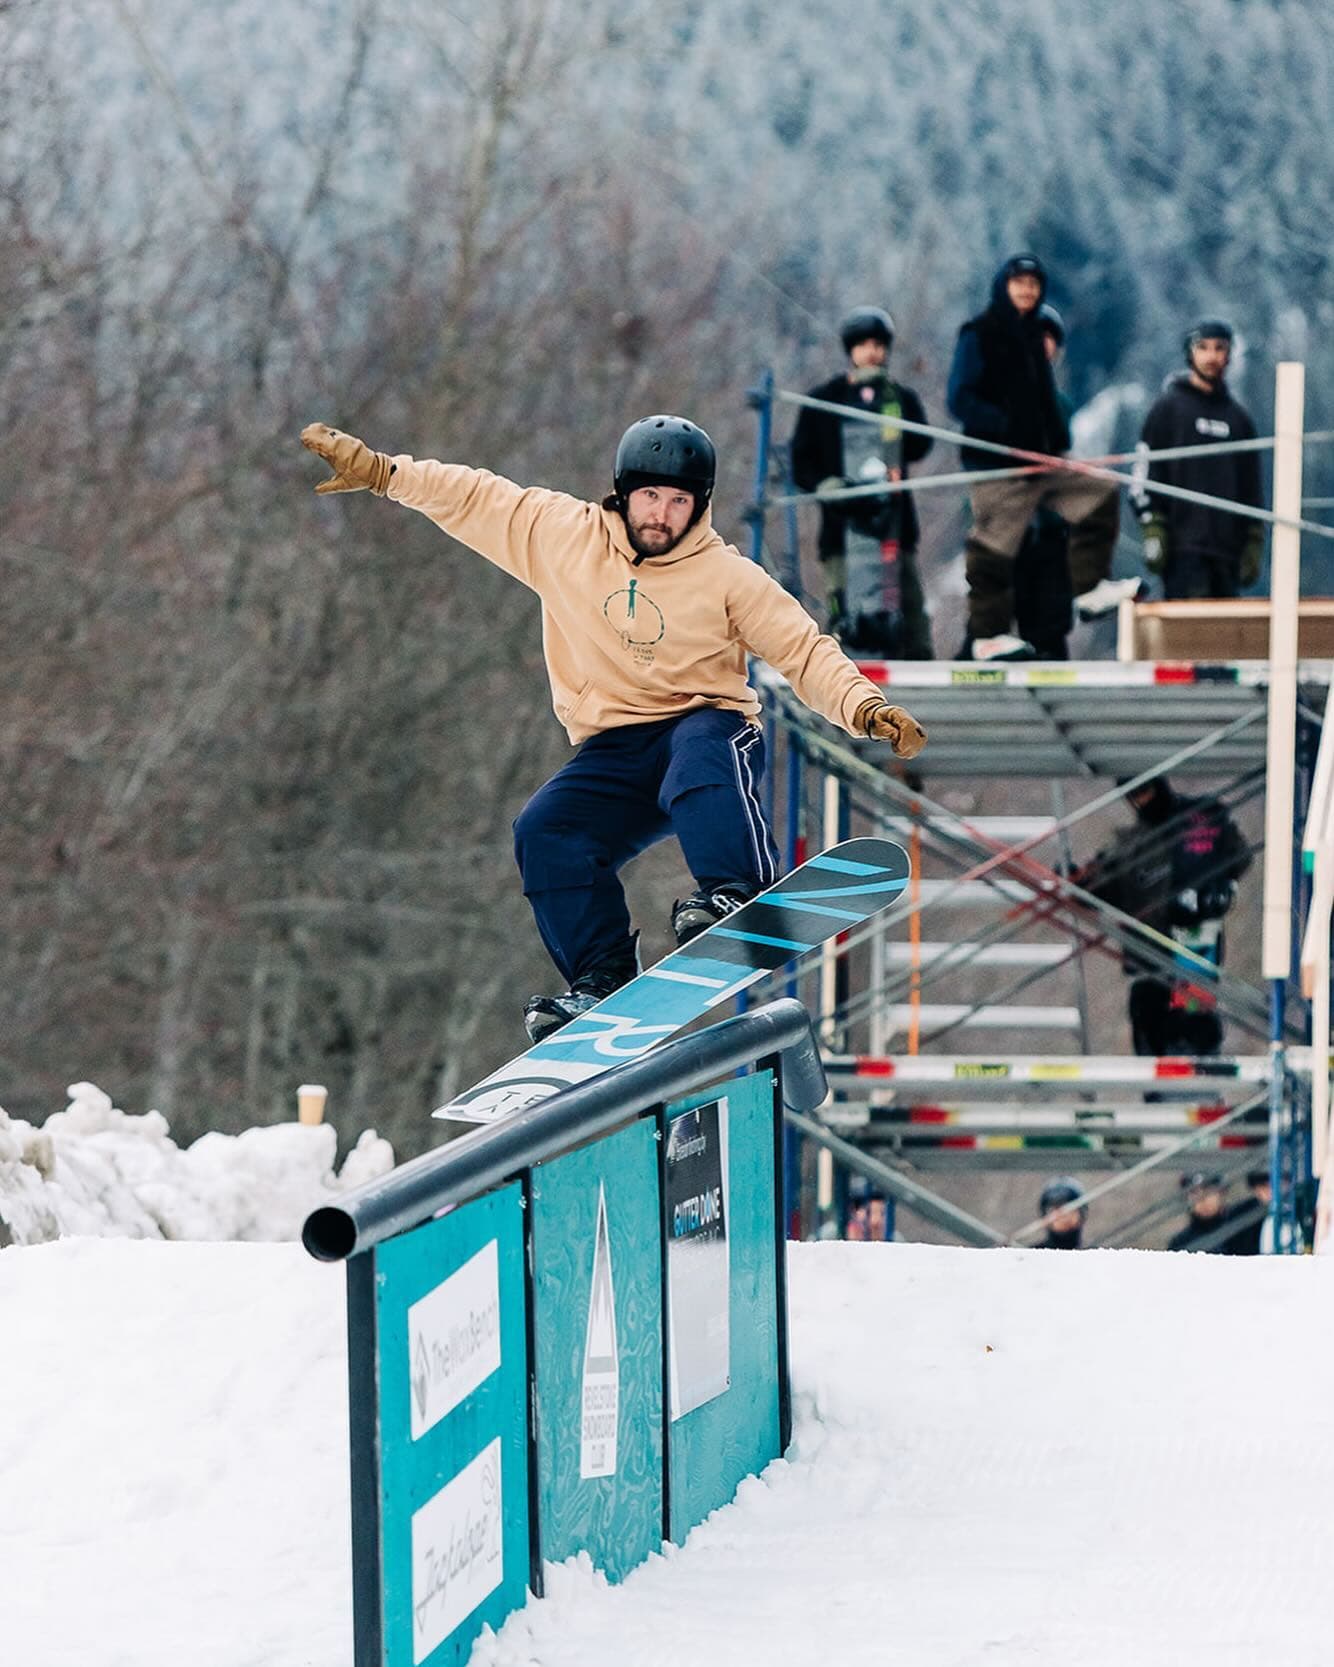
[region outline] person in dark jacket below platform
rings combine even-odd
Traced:
[[[1180,1177],[1180,1185],[1185,1195],[1188,1214],[1186,1223],[1169,1241],[1167,1250],[1224,1253],[1226,1217],[1224,1183],[1221,1176],[1216,1174],[1194,1173]]]
[[[1087,1217],[1087,1206],[1076,1202],[1083,1197],[1083,1190],[1075,1179],[1069,1176],[1056,1176],[1047,1181],[1040,1196],[1039,1213],[1046,1217],[1046,1236],[1039,1248],[1066,1250],[1080,1249],[1082,1245],[1082,1233]]]
[[[1224,1220],[1230,1230],[1223,1247],[1225,1253],[1233,1255],[1259,1255],[1272,1248],[1272,1235],[1268,1224],[1273,1197],[1268,1169],[1259,1169],[1246,1173],[1248,1196],[1226,1209]]]
[[[928,660],[934,657],[930,626],[917,564],[919,524],[911,492],[822,503],[819,554],[826,578],[830,630],[848,650],[871,657]],[[819,492],[866,484],[871,478],[906,479],[908,466],[928,455],[932,439],[896,428],[890,419],[882,425],[846,420],[830,412],[803,407],[792,438],[792,470],[795,483],[804,491]],[[881,308],[865,305],[848,314],[839,327],[849,367],[810,390],[808,396],[828,403],[926,424],[926,412],[916,392],[891,378],[888,362],[894,339],[893,319]]]
[[[1264,547],[1264,525],[1257,520],[1152,492],[1154,481],[1262,508],[1259,455],[1253,451],[1161,460],[1146,457],[1136,467],[1135,507],[1140,519],[1146,566],[1163,580],[1166,599],[1232,598],[1259,579]],[[1255,438],[1257,429],[1248,411],[1230,394],[1225,379],[1235,335],[1229,323],[1214,318],[1197,323],[1184,338],[1187,371],[1172,378],[1147,415],[1141,435],[1140,449],[1150,451]]]
[[[1161,776],[1133,788],[1125,795],[1137,815],[1135,825],[1119,831],[1111,847],[1099,853],[1076,878],[1088,891],[1175,941],[1208,964],[1221,965],[1224,947],[1222,922],[1234,903],[1238,882],[1252,861],[1249,846],[1225,807],[1214,798],[1182,796]],[[1131,977],[1129,1014],[1135,1054],[1156,1057],[1167,1055],[1203,1056],[1219,1052],[1223,1032],[1208,985],[1209,978],[1184,961],[1181,977],[1165,976],[1159,966],[1127,947],[1124,968]]]
[[[969,604],[966,651],[973,659],[1032,658],[1033,646],[1014,634],[1014,561],[1035,512],[1043,505],[1056,511],[1070,527],[1069,564],[1079,616],[1091,620],[1115,609],[1123,598],[1139,594],[1140,580],[1111,581],[1109,574],[1119,523],[1118,487],[1071,472],[1062,471],[999,481],[980,481],[970,489],[973,524],[964,552]],[[1069,451],[1070,436],[1044,343],[1040,312],[1047,288],[1046,270],[1035,255],[1011,256],[996,275],[988,308],[961,326],[949,379],[948,406],[969,437],[1055,457]],[[982,470],[1006,466],[1003,455],[962,447],[964,467]]]

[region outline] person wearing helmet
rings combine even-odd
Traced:
[[[1074,1178],[1069,1176],[1056,1176],[1048,1180],[1042,1190],[1039,1202],[1039,1214],[1046,1218],[1046,1235],[1040,1248],[1063,1250],[1082,1248],[1082,1233],[1088,1215],[1087,1206],[1081,1202],[1084,1190]]]
[[[1109,576],[1119,523],[1118,489],[1112,484],[1063,469],[1010,479],[977,481],[970,490],[973,524],[965,546],[965,571],[969,592],[966,652],[972,659],[1032,659],[1034,646],[1014,633],[1014,561],[1032,519],[1040,505],[1053,509],[1070,527],[1068,561],[1079,614],[1089,620],[1115,610],[1121,600],[1139,593],[1139,579],[1113,581]],[[1047,274],[1042,262],[1030,253],[1009,258],[995,275],[989,306],[960,328],[948,384],[948,405],[967,437],[1050,457],[1062,457],[1070,447],[1069,424],[1058,399],[1039,312],[1046,296]],[[964,446],[961,453],[965,469],[989,470],[1005,466],[1005,456]]]
[[[1234,598],[1259,580],[1264,552],[1264,523],[1223,510],[1153,493],[1154,481],[1254,507],[1262,507],[1260,454],[1250,450],[1155,460],[1153,451],[1256,438],[1256,427],[1249,413],[1231,394],[1225,381],[1234,345],[1234,330],[1226,320],[1200,319],[1183,338],[1187,370],[1172,376],[1144,420],[1139,449],[1144,455],[1136,465],[1133,503],[1140,520],[1146,566],[1162,579],[1166,599]]]
[[[926,736],[908,712],[890,704],[782,587],[722,539],[709,519],[717,456],[708,434],[691,420],[662,413],[631,424],[616,449],[612,493],[598,504],[543,488],[524,488],[483,469],[374,451],[356,437],[316,422],[302,430],[301,442],[334,470],[317,492],[368,491],[413,509],[535,591],[541,605],[542,639],[554,709],[578,752],[526,805],[515,822],[515,855],[542,940],[569,986],[562,996],[532,998],[524,1019],[533,1041],[557,1028],[636,975],[638,958],[618,869],[650,845],[675,833],[699,889],[673,910],[674,932],[681,943],[778,878],[778,858],[758,794],[765,760],[758,698],[746,680],[747,651],[781,671],[805,703],[856,738],[887,741],[899,757],[915,757]]]
[[[1226,1224],[1225,1183],[1221,1174],[1196,1172],[1182,1175],[1179,1182],[1187,1207],[1187,1222],[1170,1238],[1167,1249],[1174,1251],[1226,1253],[1224,1246],[1229,1234]]]
[[[830,629],[852,652],[874,658],[931,659],[933,655],[930,626],[917,563],[920,529],[911,491],[886,496],[822,501],[818,553],[825,573]],[[894,426],[896,416],[923,425],[927,417],[918,393],[892,379],[887,366],[895,335],[892,317],[885,311],[869,304],[850,311],[839,327],[848,367],[808,391],[810,399],[884,417],[882,424],[846,419],[831,411],[803,406],[791,442],[792,477],[802,490],[824,494],[877,480],[904,481],[910,465],[929,453],[932,439]]]
[[[1054,510],[1041,505],[1031,521],[1017,555],[1014,570],[1015,617],[1017,634],[1033,647],[1039,659],[1048,661],[1069,659],[1068,634],[1074,621],[1074,595],[1069,571],[1067,523]],[[1065,322],[1055,307],[1045,301],[1038,310],[1044,348],[1054,373],[1061,360],[1066,340]],[[1057,398],[1068,420],[1073,407],[1058,386]]]

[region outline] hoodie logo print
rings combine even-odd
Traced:
[[[665,619],[660,609],[639,587],[638,578],[632,578],[627,588],[612,593],[603,603],[603,615],[617,632],[623,648],[640,664],[651,664],[655,658],[654,647],[665,636]]]

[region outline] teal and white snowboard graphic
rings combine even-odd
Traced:
[[[758,979],[897,903],[911,876],[908,856],[897,844],[877,838],[857,838],[815,856],[731,914],[433,1114],[443,1119],[484,1123],[498,1120],[569,1086],[643,1054],[715,1006],[735,996]]]

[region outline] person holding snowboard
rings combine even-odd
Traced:
[[[1259,453],[1247,451],[1158,460],[1148,454],[1137,464],[1134,503],[1141,525],[1146,566],[1163,580],[1165,599],[1233,598],[1256,583],[1261,573],[1265,536],[1261,521],[1152,492],[1157,481],[1257,508],[1263,507]],[[1232,396],[1225,382],[1235,335],[1229,322],[1206,318],[1192,327],[1183,341],[1188,371],[1172,378],[1145,418],[1139,449],[1144,452],[1254,439],[1257,431],[1250,413]]]
[[[1069,565],[1077,612],[1083,620],[1100,617],[1143,589],[1139,579],[1112,580],[1109,576],[1119,522],[1118,488],[1114,484],[1072,471],[1057,470],[1010,479],[977,481],[970,490],[973,525],[965,545],[965,572],[969,593],[966,656],[976,660],[1033,658],[1033,645],[1014,634],[1014,561],[1038,507],[1049,507],[1069,525]],[[960,327],[948,385],[948,406],[968,437],[1052,457],[1062,457],[1070,448],[1069,424],[1057,394],[1039,312],[1047,290],[1047,271],[1036,255],[1019,253],[1006,261],[995,276],[989,306]],[[961,456],[966,469],[989,470],[1005,465],[1003,456],[964,445]]]
[[[920,528],[911,492],[875,497],[822,502],[818,552],[826,575],[830,629],[853,653],[879,658],[929,660],[935,656],[917,561]],[[864,305],[847,314],[839,328],[849,367],[811,389],[808,397],[884,417],[883,424],[844,419],[830,411],[802,407],[791,442],[792,477],[802,490],[821,493],[880,480],[903,481],[910,465],[928,455],[932,438],[897,428],[894,417],[925,425],[927,417],[919,395],[889,376],[888,361],[894,338],[894,320],[880,308]]]
[[[758,698],[746,679],[747,651],[779,670],[806,704],[856,738],[886,741],[902,759],[916,756],[926,734],[906,710],[889,703],[781,586],[719,537],[709,516],[717,462],[713,444],[699,425],[678,416],[654,415],[629,426],[616,449],[612,493],[598,504],[542,488],[525,488],[482,469],[373,451],[360,439],[320,423],[307,425],[300,439],[334,471],[316,492],[372,491],[413,509],[535,591],[541,603],[544,651],[555,713],[579,751],[523,808],[514,825],[516,858],[542,941],[569,987],[561,996],[534,996],[524,1011],[529,1037],[535,1042],[606,997],[637,973],[637,948],[617,871],[634,856],[668,835],[677,836],[698,889],[673,907],[672,927],[679,944],[728,915],[778,877],[778,857],[758,794],[765,760]]]

